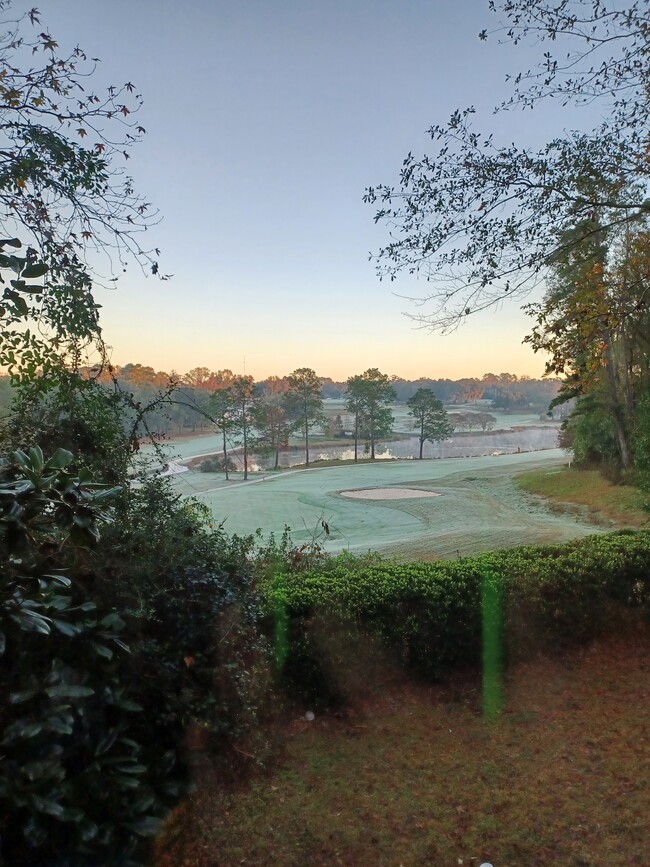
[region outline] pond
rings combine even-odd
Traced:
[[[539,417],[531,413],[512,416],[498,414],[497,430],[486,432],[457,432],[446,440],[434,443],[424,443],[423,458],[435,458],[466,457],[536,451],[557,448],[559,428],[558,423],[540,422]],[[165,449],[173,460],[181,462],[214,454],[221,454],[222,439],[220,434],[203,434],[164,442]],[[388,440],[376,446],[376,456],[378,460],[403,459],[415,459],[419,453],[419,440],[412,433],[404,431],[399,438]],[[339,445],[320,445],[316,439],[310,446],[310,462],[354,459],[354,450],[348,439]],[[297,439],[280,453],[279,466],[285,468],[304,464],[304,445]],[[274,457],[256,454],[253,449],[249,458],[249,471],[267,470],[274,465]],[[229,452],[236,466],[241,465],[241,451],[235,442]],[[366,457],[365,442],[360,442],[358,453],[360,458]],[[142,452],[146,454],[152,451],[151,446],[143,446]]]

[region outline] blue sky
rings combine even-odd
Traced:
[[[478,31],[497,25],[484,0],[194,0],[182,4],[174,0],[60,0],[39,4],[43,21],[64,50],[77,44],[102,60],[94,85],[133,81],[146,100],[140,118],[148,133],[128,163],[139,191],[157,205],[164,219],[151,233],[152,245],[162,248],[161,269],[175,276],[167,283],[142,278],[133,267],[113,292],[99,290],[105,335],[117,363],[136,361],[182,372],[199,365],[251,373],[257,378],[307,365],[322,375],[344,378],[372,366],[402,376],[460,377],[502,371],[541,376],[544,361],[521,344],[529,323],[515,306],[485,313],[450,336],[431,335],[403,315],[415,309],[404,297],[424,294],[426,286],[406,277],[393,284],[380,283],[368,255],[386,241],[386,229],[373,223],[373,209],[361,202],[365,186],[394,181],[406,152],[427,152],[426,128],[447,118],[455,107],[477,106],[477,126],[490,127],[506,142],[541,144],[565,126],[576,126],[575,112],[565,116],[553,106],[527,113],[491,114],[491,108],[506,95],[505,74],[526,67],[539,51],[477,40]]]

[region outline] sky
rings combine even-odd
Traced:
[[[430,125],[445,121],[456,107],[476,106],[477,126],[492,128],[504,143],[540,144],[575,121],[554,106],[493,116],[490,109],[506,95],[505,74],[527,67],[542,49],[500,45],[497,37],[480,42],[476,34],[499,23],[484,0],[185,0],[42,0],[41,20],[64,50],[79,45],[90,55],[101,59],[92,87],[132,81],[145,98],[139,119],[148,132],[128,162],[137,190],[157,207],[164,219],[150,230],[151,245],[161,248],[161,270],[174,276],[167,282],[144,277],[132,266],[113,291],[98,288],[104,333],[115,363],[141,362],[162,370],[182,372],[200,366],[251,374],[257,379],[306,366],[339,380],[373,367],[406,378],[480,376],[487,371],[542,376],[545,360],[521,343],[531,324],[516,304],[478,315],[451,335],[432,334],[407,316],[419,312],[408,298],[426,294],[426,283],[405,276],[394,283],[380,282],[369,256],[387,241],[387,228],[373,223],[374,209],[361,201],[366,186],[395,182],[406,153],[426,154]],[[15,0],[16,10],[34,5]]]

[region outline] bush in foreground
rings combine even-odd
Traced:
[[[0,463],[0,551],[3,573],[0,582],[0,749],[2,753],[0,791],[3,807],[0,822],[0,861],[11,865],[66,864],[131,864],[165,808],[166,778],[173,764],[173,754],[159,754],[154,765],[142,761],[146,751],[146,724],[136,698],[137,686],[127,675],[126,624],[113,607],[94,598],[93,550],[99,538],[98,525],[120,490],[91,483],[88,475],[72,471],[73,454],[59,448],[47,462],[39,448],[14,453]]]
[[[75,471],[73,454],[60,448],[47,462],[38,447],[15,453],[0,463],[0,553],[3,567],[0,583],[0,797],[4,803],[0,823],[0,862],[22,867],[39,865],[75,867],[142,864],[159,820],[182,794],[189,779],[186,732],[198,726],[212,751],[225,756],[227,746],[251,728],[268,686],[265,646],[257,628],[257,598],[248,559],[248,541],[231,540],[211,527],[200,507],[174,497],[164,479],[145,480],[140,487],[113,488],[92,482],[88,471]]]
[[[128,489],[117,503],[112,523],[105,529],[102,556],[103,592],[110,595],[128,623],[133,679],[138,682],[139,698],[148,714],[149,737],[178,751],[188,727],[199,727],[215,752],[248,733],[255,724],[268,687],[267,648],[258,628],[259,604],[255,576],[249,560],[250,540],[231,538],[211,523],[209,513],[201,504],[175,496],[167,479],[148,478],[139,486]]]
[[[496,588],[502,601],[503,648],[506,660],[515,660],[592,640],[613,627],[623,610],[635,610],[647,617],[650,612],[650,532],[619,532],[552,547],[525,547],[439,563],[355,563],[354,559],[333,560],[330,566],[305,573],[280,572],[266,583],[268,617],[274,621],[285,683],[294,696],[324,704],[346,699],[340,677],[354,662],[352,647],[361,635],[377,639],[410,670],[433,681],[456,669],[480,664],[482,648],[482,595],[486,582]]]

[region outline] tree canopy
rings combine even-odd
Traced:
[[[409,415],[413,417],[418,432],[419,444],[419,459],[423,459],[423,447],[425,441],[433,442],[447,438],[453,433],[453,426],[441,402],[430,389],[420,388],[407,402],[409,409]]]
[[[56,38],[41,25],[38,9],[12,19],[10,2],[1,2],[0,53],[0,267],[4,270],[0,337],[3,362],[14,376],[32,379],[36,368],[54,374],[57,359],[65,357],[68,364],[81,364],[80,347],[100,344],[99,309],[93,295],[93,280],[113,284],[133,259],[143,268],[158,274],[157,250],[146,247],[141,237],[158,217],[147,201],[139,196],[125,168],[132,147],[146,133],[136,117],[143,100],[131,82],[95,90],[90,85],[98,64],[77,47],[68,53],[60,51]]]
[[[293,371],[288,377],[288,387],[285,397],[285,405],[290,416],[300,418],[301,422],[300,426],[305,437],[305,464],[309,466],[309,431],[315,426],[323,424],[324,420],[320,380],[314,371],[309,368],[300,368]]]
[[[388,404],[396,399],[396,394],[390,382],[388,375],[381,373],[378,368],[370,368],[360,375],[349,377],[346,398],[346,409],[354,414],[355,420],[355,460],[357,460],[357,447],[360,430],[365,429],[370,446],[370,458],[375,460],[375,447],[378,439],[390,433],[394,418]]]
[[[650,213],[648,148],[649,90],[648,55],[650,44],[646,2],[635,2],[621,9],[607,0],[562,0],[558,4],[540,0],[491,0],[490,10],[501,19],[493,31],[479,33],[480,39],[497,38],[516,44],[533,38],[545,48],[538,67],[509,76],[511,92],[496,111],[531,108],[544,99],[557,98],[565,105],[603,100],[604,120],[596,129],[567,132],[537,149],[502,143],[474,128],[474,108],[457,109],[446,123],[436,123],[428,130],[434,150],[420,159],[410,153],[405,157],[397,186],[383,184],[366,190],[365,201],[379,205],[374,219],[388,225],[392,239],[376,255],[380,276],[394,280],[400,272],[420,275],[429,284],[418,320],[443,331],[455,328],[465,317],[510,298],[521,298],[545,276],[549,258],[575,239],[566,237],[563,230],[579,222],[588,223],[598,211],[598,231],[645,218]]]

